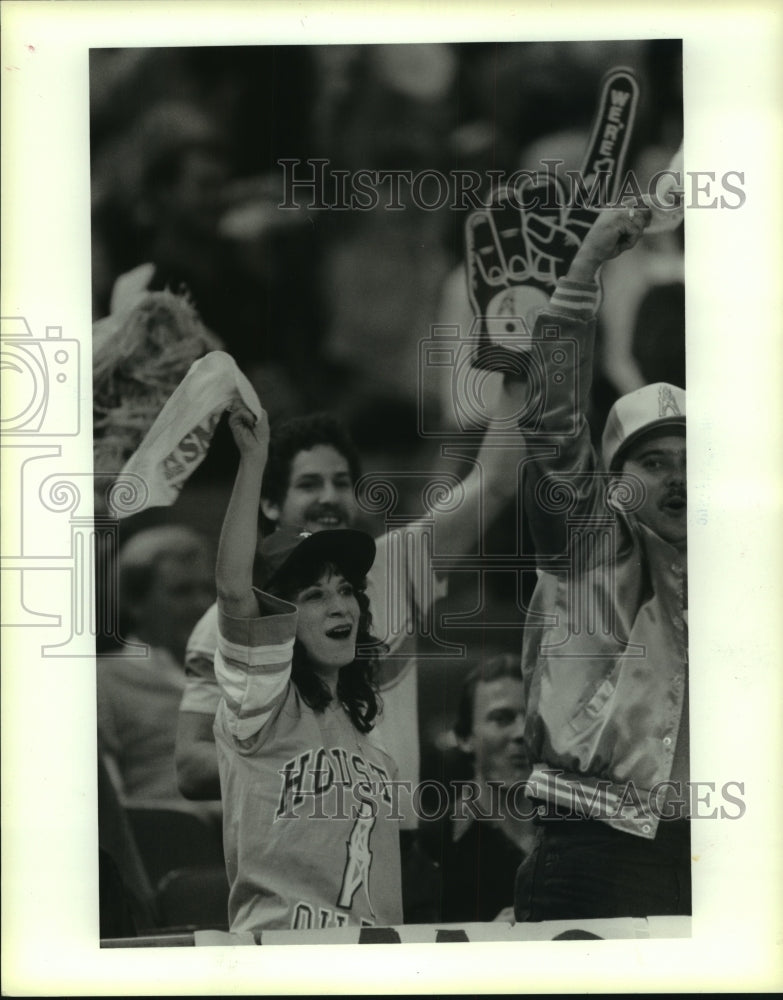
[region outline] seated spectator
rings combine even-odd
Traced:
[[[529,757],[524,740],[525,702],[518,657],[503,653],[470,672],[464,683],[454,729],[459,748],[471,758],[473,778],[458,789],[447,830],[441,830],[440,859],[442,870],[442,920],[451,922],[513,919],[514,878],[519,865],[532,850],[537,839],[536,826],[520,814],[528,811],[521,784],[529,768]]]
[[[124,804],[143,803],[190,806],[178,791],[174,757],[174,747],[179,706],[185,685],[184,660],[185,646],[192,627],[214,598],[213,563],[203,538],[187,527],[172,525],[145,529],[132,536],[120,551],[119,598],[128,643],[147,644],[146,655],[105,655],[98,658],[97,677],[99,750]]]

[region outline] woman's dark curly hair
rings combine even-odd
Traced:
[[[363,734],[371,730],[382,705],[376,678],[378,660],[388,649],[371,634],[372,621],[369,600],[366,594],[366,579],[353,579],[336,564],[326,563],[287,573],[284,566],[264,587],[266,592],[292,602],[297,594],[329,572],[342,575],[352,587],[359,606],[360,613],[357,630],[357,655],[352,662],[340,668],[338,676],[337,696],[346,709],[354,726]],[[305,703],[315,711],[320,712],[332,701],[332,696],[327,686],[312,669],[304,646],[296,639],[294,647],[291,677]]]

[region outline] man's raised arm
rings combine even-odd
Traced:
[[[635,245],[651,216],[646,209],[607,208],[600,213],[576,254],[565,277],[559,279],[548,306],[538,314],[532,339],[537,359],[541,366],[541,405],[534,422],[522,420],[518,426],[530,454],[525,466],[523,501],[537,553],[542,555],[562,553],[566,545],[565,515],[555,496],[549,503],[545,480],[547,476],[567,475],[571,501],[568,505],[568,515],[593,513],[603,501],[603,485],[598,481],[599,465],[592,444],[586,414],[591,392],[594,362],[595,318],[600,303],[599,272],[603,263]]]
[[[596,467],[585,414],[589,400],[592,381],[596,313],[600,302],[598,276],[602,263],[634,245],[649,221],[649,210],[612,208],[600,213],[576,254],[565,277],[560,279],[547,306],[538,315],[530,344],[535,356],[531,365],[540,378],[504,374],[495,376],[503,385],[496,394],[487,393],[494,410],[472,470],[461,483],[461,502],[447,512],[436,512],[418,526],[433,525],[436,551],[444,556],[471,552],[484,530],[517,495],[519,468],[525,463],[527,490],[524,501],[533,532],[550,543],[545,547],[549,552],[559,529],[551,517],[538,510],[534,492],[543,475],[554,472],[591,472]],[[508,415],[522,414],[517,438],[509,430]],[[544,395],[537,407],[530,395],[538,390]],[[552,330],[558,330],[558,338],[548,339]],[[565,353],[558,348],[558,340],[568,348]],[[473,301],[484,301],[474,294]]]

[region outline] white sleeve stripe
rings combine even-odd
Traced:
[[[237,735],[236,728],[241,725],[244,735],[239,738],[247,738],[259,731],[271,716],[278,705],[285,698],[285,688],[271,702],[253,711],[242,710],[236,703],[227,698],[225,703],[229,711],[229,716],[232,734]]]
[[[560,290],[565,290],[570,292],[596,293],[598,289],[598,285],[596,281],[578,281],[564,277],[558,280],[556,288]]]
[[[285,687],[275,696],[273,701],[260,707],[257,707],[252,710],[245,710],[237,713],[237,718],[248,721],[253,720],[257,721],[261,719],[266,719],[283,699],[285,695]]]
[[[252,685],[247,684],[248,678],[245,673],[231,669],[229,665],[224,663],[223,668],[218,673],[216,660],[216,671],[224,697],[234,706],[235,714],[244,716],[256,712],[262,707],[268,705],[286,685],[288,681],[288,670],[261,680],[255,678]]]
[[[236,678],[241,678],[249,686],[263,686],[275,683],[275,679],[281,675],[289,673],[291,666],[291,659],[268,665],[249,667],[240,661],[234,660],[228,657],[222,656],[224,675],[229,674]]]
[[[271,645],[267,644],[255,646],[249,646],[231,642],[221,635],[219,639],[219,646],[224,657],[233,661],[250,667],[265,666],[290,662],[293,654],[294,638],[282,643]]]
[[[247,678],[245,673],[236,669],[232,669],[224,660],[218,649],[215,659],[215,673],[223,695],[234,714],[238,713],[247,688]]]
[[[236,740],[243,741],[250,739],[258,734],[268,719],[273,713],[274,705],[261,715],[250,718],[241,718],[235,715],[229,716],[228,723],[228,727],[231,734]]]
[[[600,289],[597,283],[590,284],[571,282],[563,277],[558,283],[551,297],[552,306],[579,308],[594,308],[599,301]]]
[[[559,306],[565,308],[582,309],[594,308],[598,301],[598,297],[597,293],[590,293],[579,291],[574,291],[558,288],[553,294],[550,301],[553,308]]]
[[[226,660],[219,649],[216,654],[215,663],[215,672],[223,694],[229,707],[234,715],[243,717],[252,716],[270,706],[286,687],[290,673],[290,661],[281,664],[273,671],[249,674],[246,668],[234,666],[230,660]]]
[[[215,645],[209,646],[200,646],[190,645],[187,650],[186,655],[186,664],[192,660],[207,659],[211,660],[214,654]]]
[[[557,288],[553,294],[559,297],[582,298],[588,298],[595,297],[596,291],[589,289],[578,287],[571,287],[561,284]]]

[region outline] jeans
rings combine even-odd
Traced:
[[[537,847],[518,869],[515,885],[515,916],[518,921],[603,918],[663,915],[689,915],[691,911],[690,834],[689,820],[661,821],[655,839],[649,840],[616,830],[597,819],[541,819],[542,836]]]

